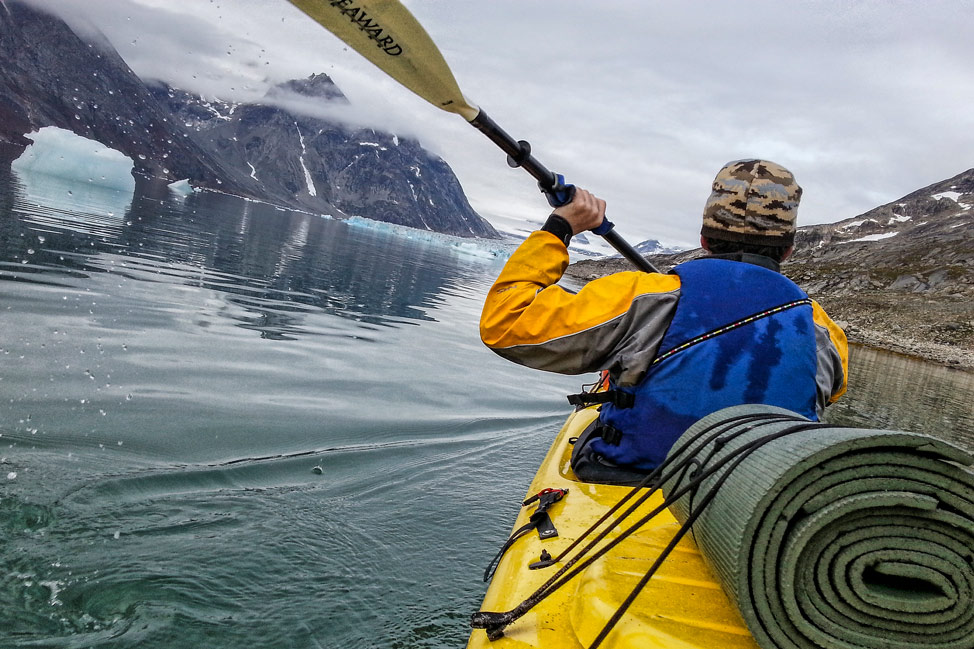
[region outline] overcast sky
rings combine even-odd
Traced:
[[[968,0],[852,1],[643,0],[639,1],[407,0],[407,4],[441,49],[464,93],[514,137],[529,140],[540,162],[606,199],[618,231],[633,243],[652,237],[669,244],[696,244],[701,211],[715,172],[727,161],[747,157],[769,158],[792,170],[805,191],[798,218],[801,225],[844,219],[974,167],[974,36],[974,4]],[[352,101],[358,119],[403,134],[415,134],[454,168],[474,208],[502,229],[520,221],[542,221],[550,210],[525,171],[508,169],[501,151],[457,115],[442,112],[405,90],[283,0],[34,0],[69,17],[77,27],[84,19],[104,32],[137,74],[222,98],[255,98],[271,83],[326,71]]]

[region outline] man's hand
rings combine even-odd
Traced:
[[[577,187],[573,200],[569,203],[555,209],[552,213],[562,217],[571,225],[574,235],[599,227],[604,219],[606,204],[604,200],[598,198],[586,190]]]

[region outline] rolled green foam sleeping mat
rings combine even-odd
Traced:
[[[836,427],[815,423],[781,408],[747,405],[720,410],[695,423],[675,444],[667,461],[694,459],[689,468],[662,485],[668,496],[726,460],[725,465],[670,507],[681,524],[697,513],[691,532],[706,560],[741,613],[759,645],[765,648],[828,649],[953,649],[974,648],[974,474],[967,469],[974,460],[969,453],[949,443],[916,433]],[[723,479],[708,505],[706,495]]]

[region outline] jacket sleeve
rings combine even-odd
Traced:
[[[639,272],[621,272],[591,281],[576,294],[556,285],[568,264],[568,254],[563,242],[549,232],[538,231],[531,234],[510,258],[488,294],[482,313],[480,329],[483,342],[499,355],[525,366],[567,374],[575,374],[607,369],[622,386],[634,383],[645,373],[672,318],[679,295],[680,281],[678,276]]]
[[[817,374],[816,379],[819,395],[819,411],[820,415],[826,405],[837,401],[846,392],[848,377],[848,345],[845,333],[826,313],[818,303],[813,301],[813,319],[816,330],[817,354]]]

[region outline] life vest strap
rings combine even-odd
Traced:
[[[589,405],[611,403],[619,408],[632,408],[635,402],[634,394],[616,389],[611,389],[606,391],[596,392],[585,392],[576,394],[568,395],[568,400],[571,405],[578,407],[584,407]]]

